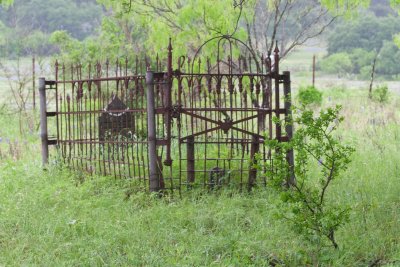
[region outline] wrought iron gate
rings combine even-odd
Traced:
[[[168,50],[166,71],[162,72],[162,62],[157,58],[151,71],[149,62],[142,64],[137,60],[133,63],[117,61],[113,70],[109,61],[105,65],[67,66],[56,63],[55,80],[47,81],[42,77],[40,82],[43,162],[48,163],[48,145],[56,145],[61,159],[72,168],[89,172],[128,178],[153,191],[164,190],[178,190],[200,186],[210,190],[225,186],[253,187],[258,184],[265,185],[267,177],[258,174],[253,165],[257,160],[267,167],[272,153],[263,145],[266,138],[288,141],[293,131],[290,126],[285,129],[273,122],[273,116],[286,120],[290,114],[290,72],[279,73],[279,52],[276,48],[272,61],[270,56],[262,58],[256,72],[251,72],[251,59],[239,58],[236,62],[230,57],[225,61],[218,59],[214,66],[207,60],[205,68],[201,66],[201,60],[191,61],[181,56],[174,70],[171,44]],[[47,125],[57,132],[51,139],[47,135]],[[49,117],[55,117],[55,123],[47,123]],[[192,71],[195,62],[198,72]],[[292,152],[287,158],[293,162]],[[56,110],[48,113],[47,108]],[[46,92],[54,98],[46,97]],[[82,73],[87,73],[87,77],[83,77]]]

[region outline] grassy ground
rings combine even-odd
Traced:
[[[271,264],[286,266],[400,266],[400,168],[400,128],[399,123],[400,97],[393,92],[389,103],[381,104],[369,101],[365,88],[351,90],[336,81],[323,85],[324,107],[340,104],[344,106],[342,112],[346,119],[340,130],[341,138],[357,147],[350,167],[328,192],[329,200],[352,207],[350,221],[337,233],[338,251],[328,247],[319,250],[294,232],[290,224],[276,217],[280,203],[279,197],[269,189],[257,190],[251,194],[241,194],[231,191],[223,191],[213,194],[193,192],[182,197],[159,199],[140,191],[127,180],[118,180],[108,177],[87,177],[80,173],[72,173],[62,166],[52,163],[47,171],[42,171],[37,126],[33,117],[23,120],[21,135],[17,116],[8,111],[0,114],[0,266],[160,266],[267,266]],[[307,71],[302,74],[300,70],[294,73],[294,91],[310,77]],[[305,54],[297,54],[292,61],[292,67],[304,61]]]
[[[264,266],[274,262],[287,266],[321,265],[326,266],[367,266],[375,262],[379,265],[400,266],[400,193],[399,165],[400,159],[400,136],[399,115],[400,99],[393,94],[389,104],[381,105],[368,100],[364,91],[337,88],[324,90],[324,106],[342,104],[346,120],[341,129],[342,138],[354,144],[357,149],[349,169],[329,192],[330,200],[352,206],[351,220],[336,234],[340,249],[336,251],[327,247],[318,252],[315,247],[294,233],[288,222],[275,218],[280,199],[269,189],[247,194],[229,192],[207,195],[196,192],[186,195],[181,199],[158,199],[141,192],[137,192],[129,181],[103,177],[87,177],[69,171],[58,165],[53,165],[45,172],[40,166],[39,146],[36,131],[20,136],[17,127],[12,127],[18,119],[12,116],[2,116],[0,120],[1,151],[0,176],[0,266],[38,265],[47,266],[117,266],[210,266]]]

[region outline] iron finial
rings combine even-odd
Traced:
[[[276,40],[275,50],[274,51],[275,53],[279,53],[280,52],[278,46],[278,40]]]
[[[168,50],[171,51],[173,50],[172,43],[172,39],[170,36],[169,41]]]

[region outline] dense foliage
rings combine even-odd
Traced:
[[[346,20],[341,22],[333,29],[331,34],[328,38],[328,53],[330,54],[342,52],[351,52],[355,49],[360,48],[367,51],[378,51],[382,48],[384,41],[392,40],[394,34],[400,32],[400,18],[391,16],[387,17],[378,17],[369,13],[361,14],[356,18],[352,20]]]
[[[100,25],[103,13],[102,7],[93,0],[77,1],[50,0],[16,0],[13,4],[6,8],[0,8],[0,25],[1,31],[0,54],[3,56],[12,57],[36,54],[41,55],[48,55],[57,51],[51,45],[48,40],[51,33],[57,30],[64,30],[70,33],[72,36],[81,40],[95,33],[96,28]]]
[[[337,74],[341,76],[354,74],[363,79],[369,79],[371,75],[373,60],[377,57],[375,72],[381,76],[392,77],[396,77],[400,72],[400,67],[398,63],[400,56],[400,49],[393,41],[397,33],[400,32],[400,17],[397,16],[393,9],[390,9],[388,4],[375,4],[373,9],[374,13],[363,11],[355,19],[341,21],[331,32],[327,40],[328,44],[328,55],[321,61],[319,65],[322,71],[326,73]],[[389,13],[384,17],[380,16],[384,10]],[[387,11],[388,7],[391,12]]]

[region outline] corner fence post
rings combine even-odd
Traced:
[[[293,135],[293,125],[290,121],[292,117],[291,102],[291,86],[290,73],[289,71],[285,71],[283,72],[284,82],[283,80],[284,86],[284,93],[285,99],[284,103],[285,113],[285,119],[286,125],[285,130],[289,141],[292,139]],[[294,163],[294,153],[292,148],[291,150],[287,152],[286,158],[288,162],[290,170],[289,185],[295,184]]]
[[[147,97],[147,117],[148,139],[148,146],[149,166],[150,170],[149,171],[149,186],[150,192],[158,192],[160,188],[160,175],[158,163],[156,137],[156,123],[154,87],[154,74],[151,70],[147,70],[146,75]]]
[[[48,147],[48,138],[47,117],[47,112],[46,97],[46,93],[45,78],[39,78],[39,86],[40,108],[40,119],[41,133],[42,155],[42,162],[43,166],[47,165],[48,161],[49,152]]]

